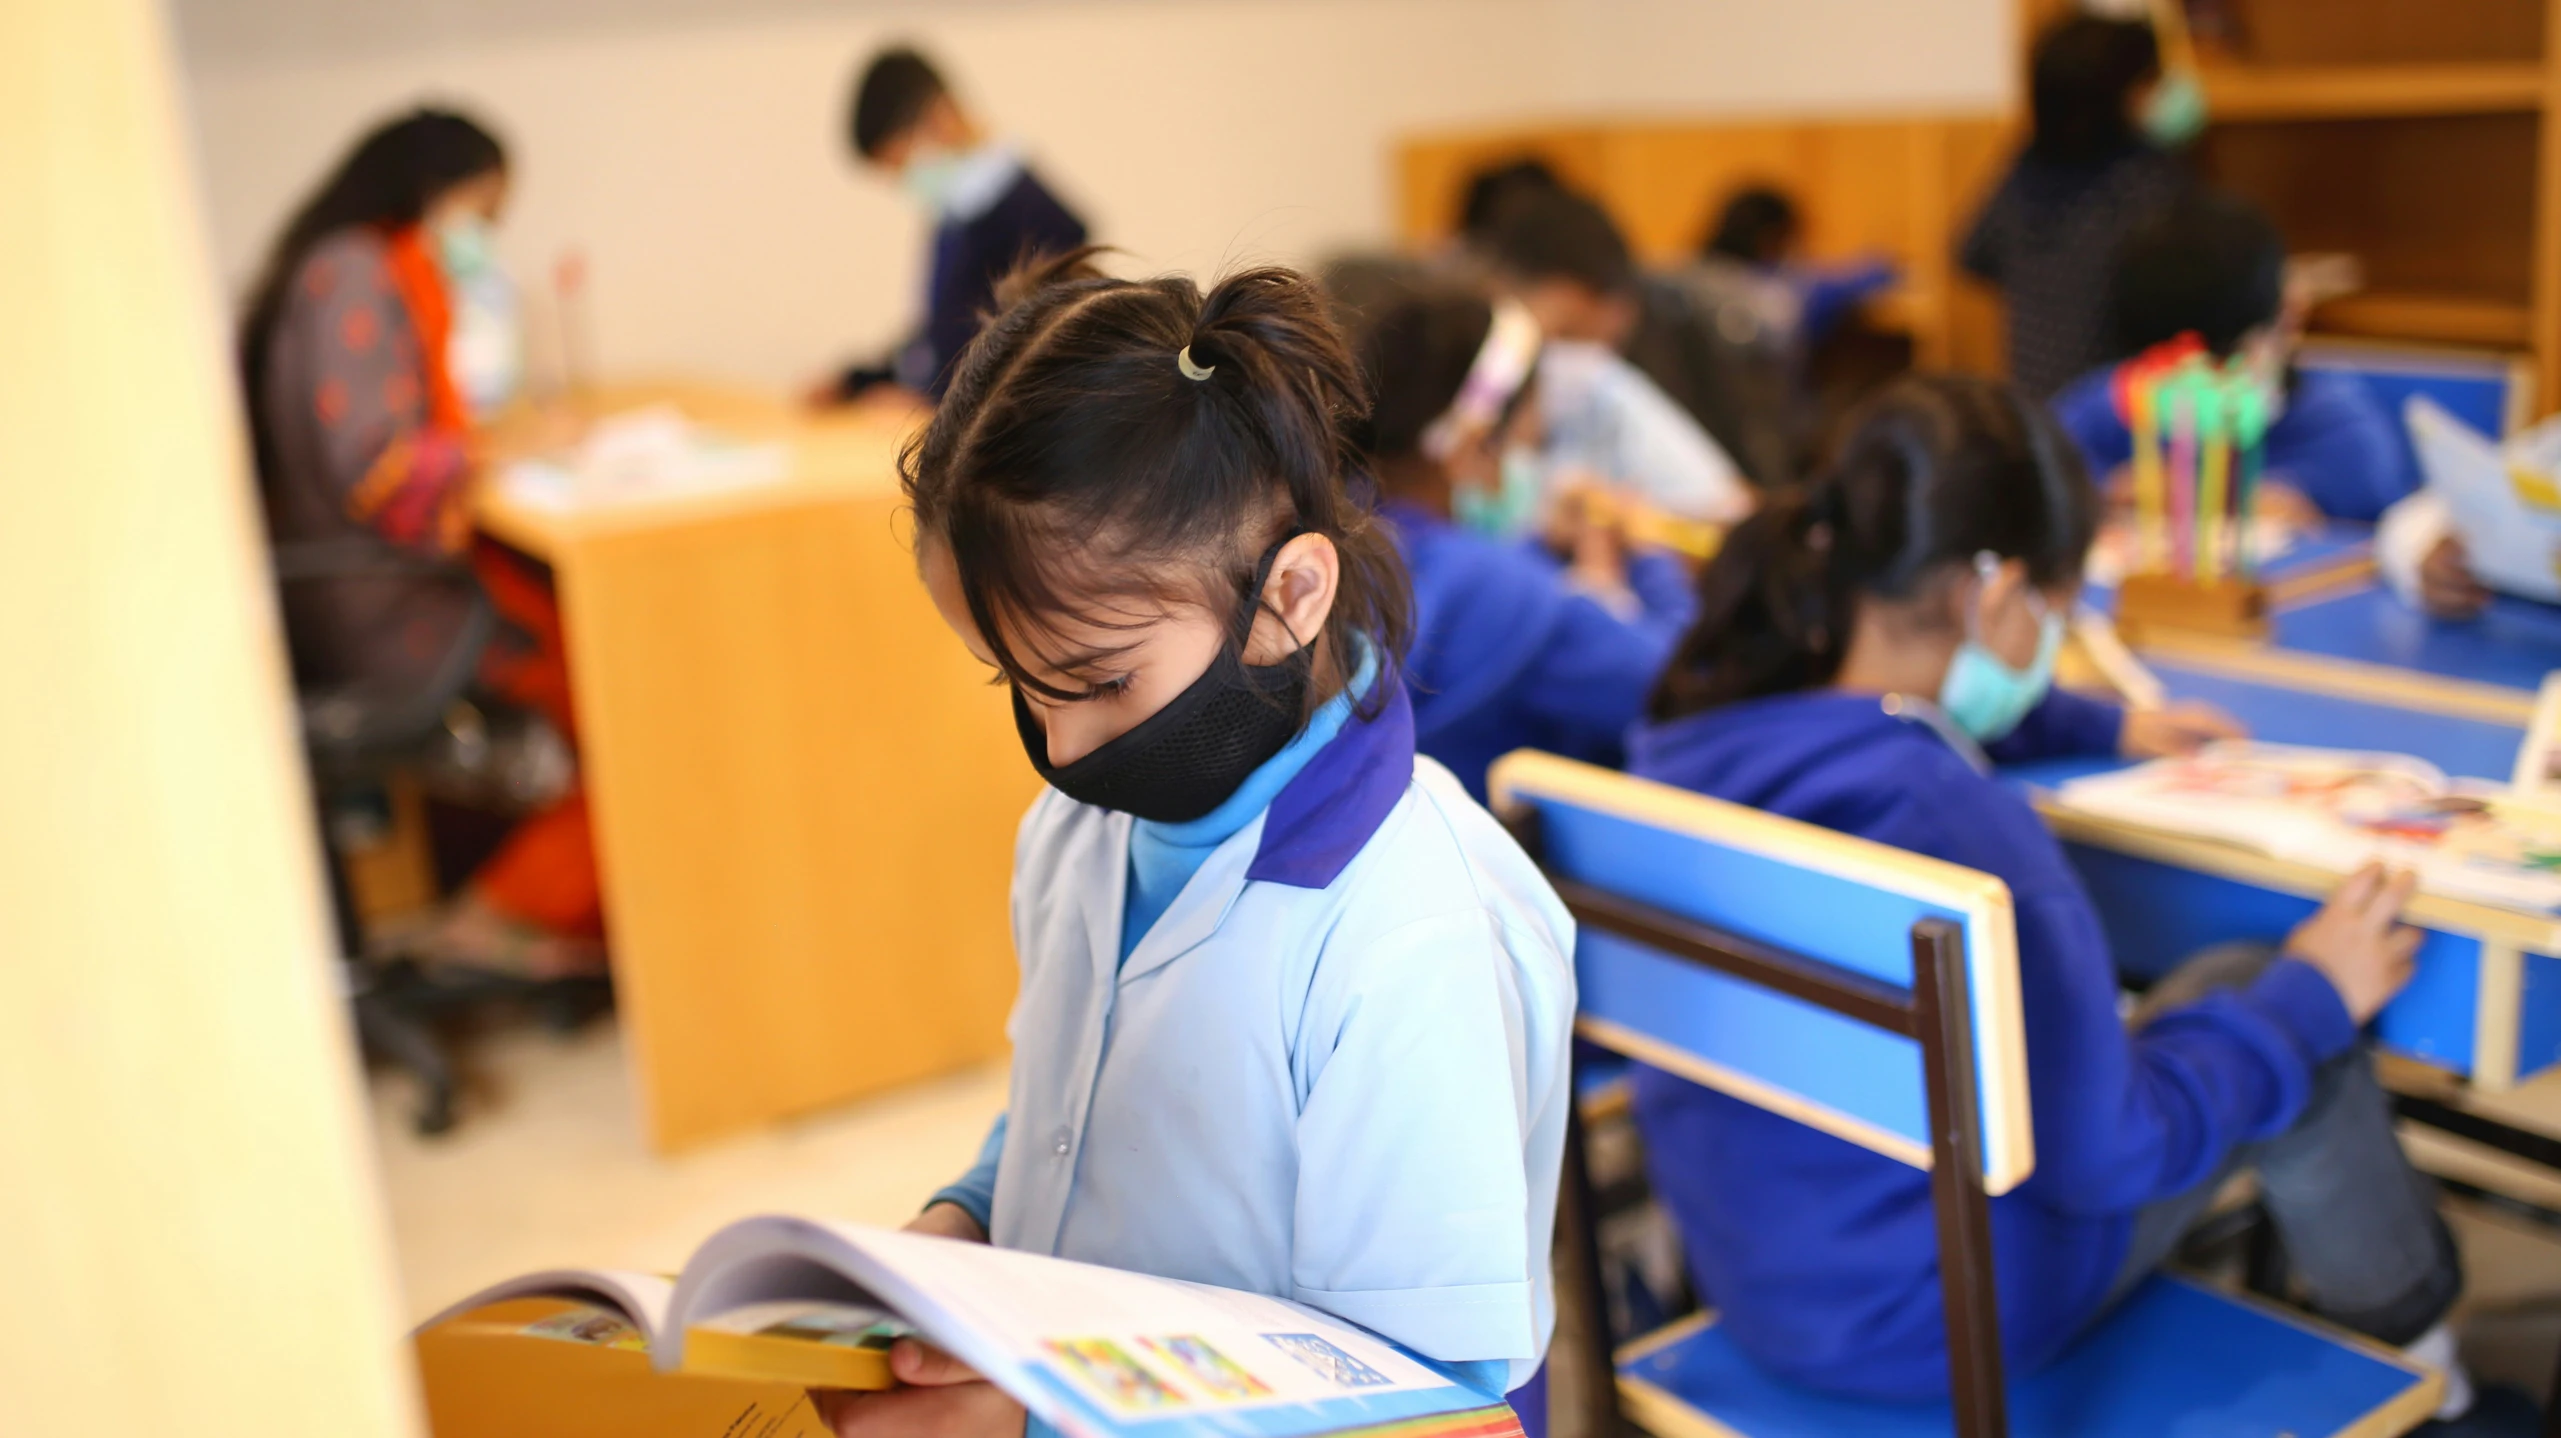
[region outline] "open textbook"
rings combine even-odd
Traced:
[[[2405,405],[2405,423],[2424,472],[2427,490],[2440,498],[2463,541],[2467,563],[2484,585],[2501,592],[2561,603],[2561,423],[2545,421],[2501,445],[2475,431],[2423,396],[2413,396]]]
[[[781,1384],[762,1398],[739,1389],[757,1416],[725,1421],[702,1434],[794,1435],[792,1400],[807,1387],[888,1387],[887,1346],[910,1333],[945,1349],[1071,1438],[1316,1438],[1320,1435],[1391,1432],[1398,1438],[1519,1438],[1519,1422],[1500,1394],[1483,1392],[1370,1332],[1307,1307],[1270,1297],[916,1234],[780,1216],[735,1222],[704,1242],[674,1281],[652,1275],[576,1270],[532,1274],[479,1292],[420,1326],[431,1413],[440,1411],[429,1345],[448,1333],[488,1329],[494,1313],[517,1362],[530,1344],[572,1343],[616,1351],[634,1375],[641,1357],[669,1383]]]
[[[2058,807],[2084,815],[2238,844],[2292,861],[2345,874],[2373,859],[2416,871],[2421,889],[2441,896],[2535,911],[2561,910],[2561,804],[2549,797],[2476,781],[2454,781],[2417,758],[2259,743],[2221,743],[2188,758],[2164,759],[2066,782],[2055,793]]]

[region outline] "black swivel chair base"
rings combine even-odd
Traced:
[[[445,1039],[446,1026],[469,1014],[502,1004],[525,1007],[549,1033],[569,1035],[612,1008],[611,980],[601,975],[541,980],[470,970],[429,971],[404,958],[387,962],[349,961],[350,1003],[363,1052],[407,1072],[419,1089],[410,1122],[415,1133],[428,1138],[451,1130],[457,1118],[462,1076]]]

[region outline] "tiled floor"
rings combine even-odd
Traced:
[[[881,1224],[903,1223],[937,1187],[966,1170],[1006,1093],[1001,1066],[936,1081],[759,1133],[660,1158],[640,1138],[617,1029],[607,1020],[569,1038],[521,1029],[489,1035],[471,1053],[481,1083],[456,1130],[436,1139],[418,1139],[407,1127],[408,1087],[399,1076],[376,1075],[371,1098],[405,1304],[420,1318],[492,1281],[537,1268],[596,1265],[674,1271],[698,1242],[730,1219],[779,1211]]]
[[[372,1098],[405,1303],[418,1318],[491,1281],[536,1268],[576,1265],[635,1266],[672,1272],[700,1240],[729,1219],[776,1210],[884,1224],[904,1222],[933,1190],[965,1169],[1004,1098],[1004,1073],[995,1067],[925,1084],[788,1125],[663,1158],[648,1151],[639,1136],[617,1031],[608,1020],[568,1039],[528,1030],[493,1034],[474,1051],[475,1070],[484,1084],[457,1130],[439,1139],[419,1140],[406,1127],[407,1088],[397,1077],[377,1076]],[[2448,1208],[2465,1251],[2470,1290],[2463,1310],[2466,1354],[2479,1377],[2545,1391],[2561,1344],[2561,1233],[2478,1203],[2451,1201]]]

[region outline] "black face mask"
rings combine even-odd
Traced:
[[[1276,543],[1258,564],[1239,619],[1237,646],[1223,649],[1199,678],[1142,723],[1065,766],[1049,764],[1045,732],[1017,687],[1012,695],[1018,732],[1031,763],[1043,779],[1071,799],[1162,823],[1183,823],[1203,817],[1232,795],[1255,770],[1277,753],[1299,732],[1312,671],[1312,646],[1305,644],[1275,666],[1247,666],[1236,655],[1259,607],[1259,594],[1280,546]]]

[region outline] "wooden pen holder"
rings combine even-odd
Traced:
[[[2232,578],[2205,580],[2170,573],[2148,572],[2127,575],[2119,590],[2115,624],[2127,641],[2141,643],[2147,634],[2171,630],[2247,639],[2263,638],[2269,630],[2267,590],[2263,584]]]

